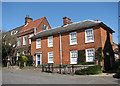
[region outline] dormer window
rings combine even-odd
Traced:
[[[48,28],[48,26],[43,24],[42,30],[43,29],[47,30]]]
[[[13,35],[17,34],[18,31],[13,30],[12,32],[11,30],[11,35]]]

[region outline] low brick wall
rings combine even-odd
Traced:
[[[37,67],[27,67],[22,69],[30,69],[35,70],[39,70],[43,72],[50,72],[63,73],[67,73],[65,74],[69,73],[73,73],[77,70],[87,68],[90,66],[95,66],[93,65],[76,65],[62,66],[60,68],[60,65],[52,66],[53,65],[48,66],[50,65],[43,65],[45,66]]]

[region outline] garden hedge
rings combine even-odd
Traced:
[[[75,71],[75,74],[80,75],[86,75],[95,74],[99,74],[101,70],[101,66],[99,65],[95,65],[97,66],[91,66],[87,68],[78,70]]]

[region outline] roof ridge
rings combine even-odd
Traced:
[[[38,20],[46,18],[47,17],[43,17],[38,19],[37,19],[32,22],[34,22]]]
[[[16,29],[21,27],[25,25],[20,25],[22,26],[19,26],[15,28],[8,31],[6,32],[9,32]]]

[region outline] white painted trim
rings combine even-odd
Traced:
[[[40,64],[42,64],[42,54],[41,53],[37,53],[36,56],[36,68],[38,65],[37,60],[38,62],[37,58],[37,55],[40,55]]]
[[[77,64],[77,62],[71,62],[72,61],[71,57],[71,53],[72,51],[70,51],[70,60],[70,64]],[[72,50],[75,51],[77,51],[77,61],[78,59],[78,51],[76,50]]]
[[[23,45],[27,45],[27,36],[23,36]],[[26,37],[26,44],[24,44],[25,42],[24,38]]]
[[[53,36],[49,36],[48,39],[48,47],[53,47]],[[52,45],[49,44],[49,42],[52,37]]]
[[[29,34],[29,38],[33,36],[35,34],[31,34],[30,36]],[[31,44],[31,39],[29,39],[29,44]]]
[[[40,45],[41,43],[41,38],[37,39],[36,40],[36,49],[40,49],[41,48],[41,44],[40,47],[38,47],[37,42],[37,40],[40,40]]]
[[[54,53],[52,51],[53,55],[53,61],[49,61],[49,53],[50,53],[52,52],[48,52],[48,63],[54,63]]]
[[[89,43],[94,42],[94,32],[93,28],[89,29],[86,29],[85,32],[85,43]],[[88,30],[92,30],[93,36],[93,40],[89,41],[87,41],[87,39],[86,35],[87,37],[86,32]]]
[[[76,41],[76,43],[71,43],[71,35],[72,33],[76,33],[76,39],[77,39],[77,33],[78,32],[72,32],[69,34],[70,40],[70,45],[76,45],[77,44],[77,40]]]
[[[86,51],[86,62],[94,62],[95,56],[95,49],[93,48],[88,49],[84,50]],[[87,50],[89,50],[92,49],[94,50],[94,56],[93,61],[89,61],[87,60],[88,56],[88,54]]]

